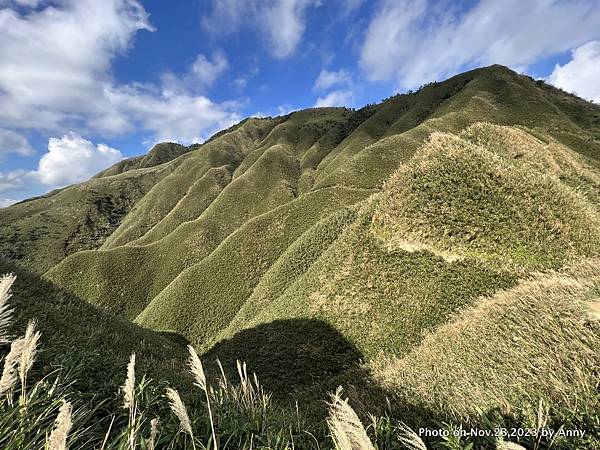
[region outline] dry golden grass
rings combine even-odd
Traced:
[[[340,386],[332,396],[329,405],[329,413],[327,423],[335,444],[337,450],[375,450],[357,414],[349,404],[347,399],[342,399],[342,389]]]
[[[425,338],[421,344],[403,358],[392,360],[375,368],[376,376],[388,387],[398,391],[403,401],[460,420],[469,420],[482,412],[498,408],[505,414],[530,410],[532,423],[539,423],[538,404],[542,398],[552,413],[569,411],[575,414],[592,414],[598,406],[598,383],[596,372],[600,364],[600,324],[589,315],[588,303],[600,290],[600,259],[588,259],[559,272],[540,274],[522,282],[516,287],[479,300],[475,306],[466,310],[449,323],[440,327]]]
[[[67,439],[72,426],[72,405],[64,400],[59,410],[59,413],[55,422],[55,426],[50,435],[47,442],[47,446],[48,450],[67,450]]]
[[[478,145],[449,133],[433,133],[428,141],[407,164],[403,166],[386,182],[380,204],[373,217],[373,230],[387,248],[408,251],[428,251],[451,261],[463,258],[476,258],[502,268],[527,270],[558,267],[565,262],[583,256],[594,256],[600,253],[600,217],[596,206],[577,191],[560,181],[560,168],[542,142],[520,130],[486,124],[479,124],[468,129],[465,136]],[[582,165],[572,169],[577,174],[583,171]],[[524,155],[522,163],[516,155]]]
[[[546,174],[553,175],[560,179],[569,178],[576,182],[586,182],[600,186],[600,176],[589,164],[583,156],[557,141],[548,135],[542,134],[538,137],[532,135],[526,127],[519,128],[494,124],[486,122],[479,122],[467,128],[458,136],[474,144],[485,148],[500,156],[510,159],[517,160],[521,164],[527,165]],[[543,137],[544,141],[539,138]]]

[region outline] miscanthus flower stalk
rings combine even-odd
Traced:
[[[72,405],[64,400],[59,410],[59,413],[55,422],[55,426],[50,435],[47,442],[47,450],[67,450],[67,441],[69,433],[72,427]]]
[[[0,280],[0,345],[5,344],[10,342],[10,338],[7,329],[12,322],[14,309],[10,307],[9,300],[12,295],[10,291],[12,286],[16,279],[15,275],[9,274],[1,277]]]
[[[169,401],[171,409],[178,418],[180,423],[181,430],[189,435],[192,442],[192,446],[195,450],[194,436],[191,424],[187,410],[177,390],[170,388],[166,388],[166,396]]]
[[[210,401],[210,397],[205,375],[201,361],[193,346],[188,345],[188,350],[190,354],[189,362],[190,370],[195,380],[195,384],[205,392],[211,428],[212,437],[215,450],[218,450],[218,446],[216,436]]]

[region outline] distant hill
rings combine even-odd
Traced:
[[[279,118],[249,119],[199,145],[187,148],[172,144],[158,144],[149,155],[117,164],[90,180],[48,196],[14,205],[0,212],[0,253],[66,291],[148,329],[182,335],[211,360],[219,356],[229,371],[241,357],[277,395],[321,401],[325,392],[343,383],[395,399],[398,410],[433,411],[443,419],[468,420],[476,410],[500,408],[505,414],[535,408],[542,397],[560,418],[570,410],[575,416],[599,404],[596,392],[576,406],[568,400],[593,386],[600,347],[600,335],[590,310],[600,289],[597,269],[600,256],[600,107],[498,65],[467,72],[360,109],[332,108],[307,109]],[[581,383],[568,386],[567,366],[577,368]],[[542,355],[552,351],[561,362],[558,366]],[[480,346],[498,354],[484,358]]]
[[[97,174],[94,178],[98,178],[116,175],[132,170],[153,167],[170,161],[196,148],[200,145],[198,144],[186,147],[177,143],[167,142],[154,145],[147,155],[126,159]]]

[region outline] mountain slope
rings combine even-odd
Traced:
[[[504,124],[518,124],[544,137],[553,148],[564,153],[553,133],[559,138],[568,132],[593,145],[600,121],[595,109],[584,102],[576,113],[564,106],[579,101],[555,90],[551,90],[501,67],[494,66],[459,75],[445,82],[428,85],[416,93],[393,97],[381,103],[356,111],[334,108],[301,111],[279,120],[248,121],[190,153],[171,174],[157,183],[106,241],[100,251],[82,252],[71,256],[47,274],[51,279],[86,299],[158,329],[176,330],[202,346],[211,341],[249,297],[262,275],[276,261],[268,254],[275,245],[277,256],[282,254],[290,243],[321,218],[366,197],[370,190],[378,189],[397,167],[409,160],[433,131],[458,132],[484,119]],[[311,207],[322,203],[319,192],[328,186],[358,191],[346,199],[328,204],[326,209],[304,213],[297,208],[287,213],[303,219],[304,227],[292,226],[283,233],[288,239],[279,242],[275,236],[253,231],[249,221],[284,205],[305,203]],[[245,263],[256,275],[242,292],[238,292],[238,282],[225,291],[232,297],[222,303],[218,299],[227,283],[218,288],[221,275],[223,280],[235,280],[242,260],[236,253],[236,243],[223,247],[229,236],[253,249],[252,261]],[[206,294],[198,305],[209,310],[223,303],[233,312],[206,330],[203,315],[182,309],[182,305],[190,305]],[[599,161],[590,158],[587,146],[583,156],[575,153],[578,164],[571,172],[585,166],[590,174]],[[262,218],[261,230],[279,227],[282,219],[274,214]],[[202,179],[210,167],[221,168],[221,181]],[[131,273],[131,266],[145,267],[149,270]],[[594,180],[586,185],[593,196]],[[210,278],[200,282],[198,273]],[[571,174],[574,183],[581,183]]]
[[[120,386],[131,353],[137,353],[139,369],[156,379],[166,377],[181,385],[186,354],[185,342],[178,337],[154,332],[137,326],[106,311],[89,304],[32,273],[0,258],[0,274],[14,273],[16,278],[9,304],[15,309],[15,320],[11,327],[13,336],[22,335],[28,321],[36,318],[38,328],[42,335],[40,350],[37,355],[33,378],[39,378],[60,369],[69,381],[75,381],[75,387],[85,393],[98,393],[101,399],[113,399],[116,384]]]
[[[0,256],[13,260],[27,268],[42,274],[73,252],[100,247],[107,237],[111,235],[131,210],[137,201],[144,197],[154,185],[171,171],[172,167],[159,167],[135,170],[112,177],[97,178],[53,192],[44,196],[24,201],[10,207],[0,210]]]
[[[503,292],[530,295],[520,287],[538,272],[558,271],[600,258],[600,107],[497,65],[471,71],[355,111],[343,108],[309,109],[278,118],[248,119],[179,157],[154,167],[128,170],[116,175],[97,178],[88,183],[122,183],[126,179],[157,174],[144,193],[97,244],[68,255],[43,275],[63,289],[145,327],[184,335],[210,360],[219,357],[230,371],[240,354],[277,395],[316,400],[338,384],[352,384],[374,398],[397,396],[398,407],[439,411],[442,416],[468,420],[470,412],[500,406],[516,414],[535,407],[533,398],[518,394],[525,384],[506,384],[506,405],[494,405],[490,397],[471,398],[461,411],[459,392],[429,395],[422,393],[425,381],[410,370],[412,363],[426,374],[432,362],[419,352],[439,353],[454,339],[466,353],[456,364],[471,364],[478,354],[471,343],[522,313],[531,319],[517,323],[523,337],[536,325],[532,314],[544,314],[539,301],[533,313],[521,297],[509,316],[501,318],[480,311],[486,300],[503,305]],[[574,407],[556,395],[558,379],[550,368],[533,390],[561,410]],[[554,306],[587,302],[598,287],[593,273],[578,292],[560,291]],[[481,362],[490,376],[523,378],[516,353],[507,352],[512,363],[493,365],[493,358]],[[487,319],[462,342],[452,331],[454,323],[484,314]],[[565,308],[547,316],[549,328],[562,320],[588,323],[587,312]],[[597,349],[599,335],[593,326],[589,334],[577,328],[574,344]],[[23,250],[22,264],[37,264],[43,253],[33,245],[29,258]],[[559,358],[570,361],[572,349],[560,334]],[[443,389],[455,375],[445,372],[432,380]],[[587,362],[580,367],[587,387],[595,373]],[[545,337],[531,330],[531,345],[542,348]],[[61,217],[64,201],[61,196],[49,211]],[[507,335],[497,333],[497,348],[507,349]],[[21,230],[6,224],[12,240],[20,240]],[[486,390],[486,380],[472,377],[474,389]],[[307,366],[311,361],[325,368],[317,377]],[[39,247],[50,241],[41,235]]]
[[[188,152],[193,150],[199,146],[198,144],[186,147],[176,143],[167,142],[156,144],[147,154],[138,157],[130,158],[124,160],[95,175],[95,178],[117,175],[130,170],[153,167],[170,161]]]

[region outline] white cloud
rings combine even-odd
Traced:
[[[34,151],[27,139],[23,136],[13,131],[0,128],[0,161],[3,156],[11,153],[26,156],[32,155]]]
[[[354,101],[353,92],[346,90],[336,90],[327,94],[326,96],[318,98],[314,106],[316,107],[339,106],[343,106],[348,107],[352,105]]]
[[[287,58],[294,53],[303,36],[306,25],[306,14],[309,7],[321,4],[318,0],[270,0],[266,1],[256,0],[212,0],[212,11],[203,20],[203,25],[205,29],[215,34],[224,34],[238,31],[243,26],[250,25],[265,35],[271,55],[276,58]]]
[[[48,142],[48,152],[40,159],[37,171],[28,172],[28,176],[36,179],[44,185],[57,187],[79,182],[86,180],[95,174],[123,159],[121,152],[104,144],[94,145],[91,141],[87,140],[76,134],[71,132],[60,138],[50,138]]]
[[[26,7],[36,7],[41,4],[49,0],[0,0],[0,6],[14,4]]]
[[[9,206],[17,202],[18,201],[13,199],[7,198],[0,198],[0,208],[4,208]]]
[[[302,108],[295,107],[286,103],[285,105],[280,105],[274,108],[269,108],[271,109],[261,111],[257,111],[250,116],[259,118],[264,117],[269,117],[284,116],[300,110]]]
[[[341,7],[342,17],[346,17],[351,14],[356,10],[361,7],[365,0],[342,0],[340,1],[341,5]]]
[[[20,169],[0,174],[0,192],[20,190],[27,186],[38,185],[54,188],[87,180],[92,176],[106,168],[125,158],[121,152],[104,144],[94,144],[75,133],[70,132],[59,138],[49,138],[48,143],[48,150],[39,161],[37,170],[24,170]]]
[[[109,134],[127,133],[139,127],[152,133],[157,140],[165,136],[184,143],[202,137],[237,118],[232,103],[217,104],[196,92],[210,86],[228,66],[224,53],[216,52],[211,60],[200,54],[183,77],[166,74],[161,85],[119,84],[112,78],[111,67],[115,57],[127,51],[135,34],[141,30],[153,30],[145,10],[137,0],[58,0],[39,9],[20,11],[6,8],[0,10],[0,84],[0,127],[10,128],[23,127],[61,132],[71,129]]]
[[[362,46],[360,63],[365,75],[372,80],[396,80],[400,87],[409,88],[429,81],[442,79],[465,68],[496,63],[517,67],[525,67],[542,58],[574,48],[592,39],[600,37],[600,9],[596,0],[576,0],[565,2],[554,0],[482,0],[466,12],[459,12],[460,6],[450,1],[434,2],[430,0],[383,0],[370,23]]]
[[[24,176],[26,175],[26,171],[22,170],[16,170],[6,173],[0,172],[0,192],[4,192],[22,187],[24,183]]]
[[[319,91],[323,91],[328,89],[334,86],[349,85],[351,84],[351,77],[348,72],[343,69],[336,71],[329,71],[325,69],[322,69],[319,75],[314,84],[313,89]]]
[[[552,73],[548,78],[549,82],[569,92],[573,92],[582,97],[600,104],[600,41],[591,41],[579,47],[573,51],[571,60],[562,66],[557,64]]]
[[[232,83],[232,84],[238,91],[242,91],[247,85],[247,79],[243,77],[239,77],[235,79],[234,79]]]
[[[300,41],[305,29],[305,13],[307,8],[316,2],[310,0],[281,0],[264,9],[262,14],[264,25],[268,31],[269,39],[269,43],[273,56],[277,58],[285,58],[293,54]]]
[[[164,91],[159,95],[139,89],[127,87],[122,89],[116,89],[107,94],[110,98],[111,103],[124,115],[124,119],[128,117],[140,122],[144,128],[154,130],[154,140],[159,141],[174,141],[184,143],[198,142],[205,139],[218,130],[234,124],[241,119],[234,111],[238,105],[234,103],[215,104],[209,98],[202,96],[195,96],[186,92],[176,93]]]
[[[197,80],[201,83],[209,86],[213,84],[217,77],[223,73],[228,67],[228,62],[224,52],[216,52],[213,56],[212,61],[208,59],[203,55],[198,55],[191,67],[191,72]]]
[[[62,123],[92,114],[105,114],[106,104],[98,96],[103,86],[111,83],[109,72],[111,63],[115,56],[126,51],[134,34],[139,30],[152,29],[148,22],[146,13],[140,4],[133,0],[63,0],[42,9],[20,13],[11,9],[0,9],[0,103],[7,106],[0,109],[0,121],[6,126],[26,125],[33,128],[56,128]]]

